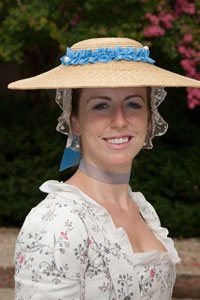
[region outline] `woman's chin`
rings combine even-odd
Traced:
[[[105,162],[104,163],[105,166],[109,166],[109,169],[114,168],[119,168],[119,167],[123,169],[123,168],[125,169],[126,168],[130,168],[132,164],[133,157],[128,155],[113,155],[109,157],[108,156]]]

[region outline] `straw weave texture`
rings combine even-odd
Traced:
[[[8,87],[11,89],[47,89],[70,88],[90,88],[100,87],[105,88],[147,86],[179,87],[193,87],[200,88],[200,81],[194,80],[166,70],[158,67],[149,63],[120,60],[118,61],[112,61],[105,63],[98,62],[94,64],[90,63],[83,65],[71,65],[69,66],[61,65],[49,71],[33,77],[11,83]],[[90,39],[75,44],[72,48],[73,51],[84,49],[89,49],[94,50],[100,47],[104,48],[108,47],[115,48],[117,45],[123,48],[129,47],[138,48],[143,48],[142,44],[130,39],[124,38],[100,38],[96,39]]]

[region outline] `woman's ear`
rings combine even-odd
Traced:
[[[75,115],[71,115],[70,119],[71,125],[72,130],[73,132],[76,136],[80,136],[81,134],[80,125],[78,120],[76,116]]]

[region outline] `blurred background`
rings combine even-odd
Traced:
[[[59,172],[60,163],[66,142],[66,137],[55,131],[57,119],[62,112],[55,103],[55,91],[11,91],[6,88],[9,82],[33,76],[50,69],[60,64],[60,58],[65,54],[66,48],[81,40],[90,38],[111,36],[116,37],[128,37],[137,40],[150,47],[150,56],[156,60],[156,65],[192,78],[200,79],[200,1],[178,0],[172,1],[122,0],[53,0],[49,1],[33,0],[0,0],[0,7],[0,149],[0,226],[13,227],[20,227],[31,208],[39,203],[46,196],[37,189],[43,182],[50,179],[61,180],[65,181],[72,174],[74,170]],[[153,139],[154,150],[143,150],[136,158],[133,163],[131,182],[132,190],[143,192],[147,199],[153,204],[159,215],[163,226],[168,228],[171,236],[178,239],[199,237],[200,233],[200,150],[200,89],[171,88],[167,89],[168,97],[161,105],[159,109],[163,117],[169,124],[169,131],[162,137]]]

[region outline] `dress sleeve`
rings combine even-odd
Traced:
[[[81,219],[68,202],[57,200],[49,194],[46,199],[33,209],[26,218],[17,240],[15,252],[15,300],[30,300],[34,299],[41,300],[76,300],[84,299],[84,283],[85,271],[88,264],[88,237],[87,230]]]

